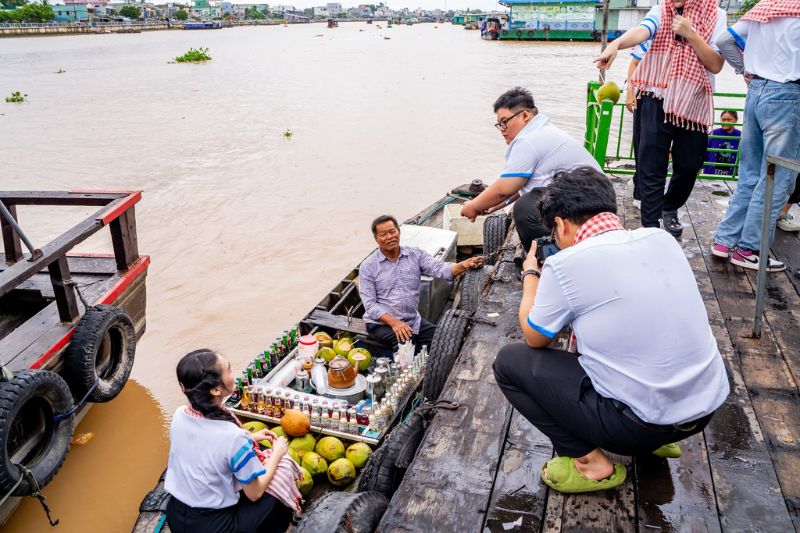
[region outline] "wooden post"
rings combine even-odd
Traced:
[[[54,291],[60,319],[63,322],[71,322],[80,316],[80,313],[76,299],[75,288],[70,285],[65,285],[65,281],[71,280],[71,277],[66,256],[63,256],[48,265],[50,276]]]
[[[111,233],[114,252],[118,270],[125,271],[139,258],[135,218],[135,209],[132,205],[128,210],[109,223]]]
[[[4,247],[5,259],[6,263],[10,264],[15,263],[23,257],[20,238],[9,223],[0,215],[0,226],[2,229],[2,235]],[[8,210],[17,221],[16,205],[7,205]]]
[[[610,0],[604,0],[603,13],[603,25],[601,37],[601,53],[606,49],[608,42],[608,22],[609,16]],[[599,80],[601,83],[605,83],[606,74],[606,70],[600,70]]]

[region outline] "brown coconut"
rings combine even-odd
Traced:
[[[311,425],[307,415],[299,410],[294,409],[286,410],[281,420],[281,426],[287,435],[294,437],[301,437],[305,435],[309,432]]]

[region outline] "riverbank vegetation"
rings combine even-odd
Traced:
[[[30,22],[39,23],[51,21],[55,16],[53,11],[50,5],[42,4],[26,4],[11,10],[0,10],[0,23],[17,23]]]
[[[208,53],[209,49],[201,47],[197,49],[191,48],[186,53],[181,56],[175,58],[175,62],[200,62],[209,61],[212,59]]]
[[[27,94],[22,94],[18,91],[11,93],[11,96],[5,98],[5,101],[9,103],[20,103],[24,102],[26,97],[27,97]]]

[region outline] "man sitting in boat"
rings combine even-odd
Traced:
[[[482,194],[462,206],[461,215],[474,221],[478,215],[496,211],[516,201],[513,211],[514,220],[522,245],[528,250],[533,239],[546,235],[550,232],[542,223],[537,205],[553,175],[556,171],[582,165],[591,166],[599,171],[600,167],[587,150],[568,134],[555,126],[547,116],[539,114],[530,91],[519,86],[502,94],[493,105],[497,120],[496,126],[509,146],[505,154],[506,166],[500,175]]]
[[[678,457],[681,451],[676,442],[702,431],[729,393],[728,379],[693,272],[678,242],[658,227],[626,231],[616,215],[616,197],[610,180],[591,167],[582,167],[555,174],[541,200],[541,214],[561,249],[538,265],[535,242],[523,265],[523,290],[518,319],[526,342],[507,345],[501,349],[492,367],[499,387],[514,408],[551,439],[558,456],[542,466],[541,479],[554,490],[570,493],[587,492],[615,487],[625,481],[626,471],[622,464],[613,464],[603,450],[630,456],[654,453],[661,457]],[[570,351],[547,347],[565,326],[571,325]]]
[[[400,246],[400,229],[396,219],[388,215],[381,215],[372,222],[371,229],[379,248],[362,263],[359,270],[359,291],[365,309],[364,318],[369,336],[377,342],[395,347],[400,343],[412,340],[418,349],[425,345],[430,346],[435,332],[436,326],[421,317],[418,311],[421,281],[421,275],[450,280],[469,269],[480,267],[483,263],[483,257],[474,257],[455,264],[436,260],[427,253],[417,248]]]

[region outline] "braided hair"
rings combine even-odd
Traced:
[[[192,407],[207,419],[227,421],[236,423],[232,414],[214,401],[211,389],[218,387],[224,388],[219,362],[220,356],[210,349],[199,349],[186,354],[178,363],[176,371],[178,381],[182,388]]]

